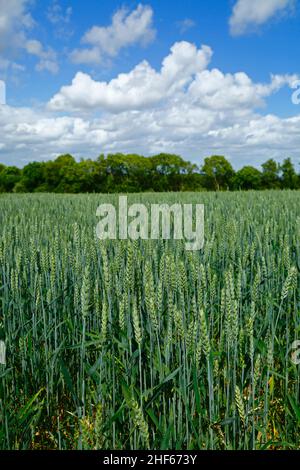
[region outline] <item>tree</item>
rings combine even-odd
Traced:
[[[104,178],[100,171],[99,162],[93,160],[87,159],[89,160],[82,160],[76,165],[78,174],[78,179],[80,190],[80,192],[86,193],[91,192],[102,192],[104,185]]]
[[[257,190],[261,188],[262,180],[262,173],[257,169],[251,166],[246,166],[238,171],[235,176],[234,181],[234,185],[235,189],[244,190]]]
[[[211,156],[213,157],[206,158],[203,166],[202,171],[205,177],[205,182],[207,189],[214,190],[216,191],[230,189],[233,181],[234,174],[235,174],[231,164],[228,162],[224,156]]]
[[[21,181],[18,187],[19,191],[22,187],[22,192],[33,192],[43,185],[45,182],[45,164],[40,162],[32,162],[27,165],[23,168]]]
[[[189,162],[183,160],[180,156],[172,154],[161,153],[150,158],[152,171],[152,186],[155,191],[181,191],[185,182],[185,175],[192,175],[197,167]]]
[[[99,161],[100,174],[106,175],[105,176],[104,190],[109,193],[116,192],[139,192],[147,189],[151,183],[151,175],[150,170],[151,168],[149,159],[136,154],[126,155],[119,153],[117,154],[109,154],[106,159],[101,157]]]
[[[69,182],[65,180],[69,178],[69,173],[76,164],[75,159],[71,155],[67,154],[59,156],[56,160],[47,162],[45,164],[45,182],[47,187],[50,192],[68,192],[69,190],[68,186]]]
[[[14,166],[10,167],[5,167],[0,173],[0,192],[12,192],[14,188],[15,185],[20,181],[21,177],[21,170],[18,168]]]
[[[298,175],[297,175],[293,164],[290,158],[286,158],[288,159],[285,159],[282,165],[280,165],[281,178],[282,188],[285,189],[297,189],[298,185]]]
[[[267,189],[275,189],[280,187],[279,170],[280,168],[278,164],[272,158],[262,165],[263,170],[262,179],[263,188]]]
[[[33,162],[28,164],[21,170],[17,167],[0,164],[0,192],[45,192],[68,193],[126,193],[151,191],[160,192],[173,191],[200,191],[204,189],[215,191],[233,189],[239,190],[278,189],[295,189],[300,188],[300,176],[296,173],[292,160],[288,158],[280,165],[271,159],[264,163],[261,171],[251,166],[246,166],[235,173],[229,161],[223,156],[214,156],[206,158],[201,169],[178,155],[163,153],[149,157],[145,157],[141,155],[116,153],[105,156],[101,154],[96,160],[82,159],[79,163],[69,154],[59,156],[56,160],[44,162]]]

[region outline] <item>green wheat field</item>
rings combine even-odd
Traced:
[[[293,343],[300,338],[300,192],[270,192],[159,194],[130,195],[129,202],[160,203],[184,202],[205,204],[205,246],[201,252],[187,252],[182,241],[101,241],[96,238],[96,210],[100,203],[117,201],[118,196],[90,195],[0,195],[0,340],[6,344],[6,364],[0,365],[0,448],[13,450],[66,449],[177,449],[202,450],[300,449],[300,366],[293,359]]]

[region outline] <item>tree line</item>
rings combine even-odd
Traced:
[[[59,156],[56,160],[29,163],[22,169],[15,166],[7,166],[0,164],[0,192],[16,193],[39,192],[72,193],[112,193],[184,191],[196,191],[253,190],[276,189],[300,189],[300,176],[297,172],[290,158],[285,159],[281,165],[272,159],[263,164],[260,170],[252,166],[246,166],[236,172],[229,161],[223,156],[214,156],[206,158],[202,167],[187,161],[180,156],[164,153],[150,157],[133,154],[129,155],[118,153],[117,154],[101,155],[95,160],[89,159],[83,159],[78,162],[69,154]]]

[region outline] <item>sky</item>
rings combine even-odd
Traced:
[[[70,153],[77,158],[95,158],[102,153],[140,153],[147,156],[162,152],[174,153],[199,164],[209,155],[225,155],[237,169],[245,165],[259,166],[271,157],[279,161],[289,157],[300,166],[300,0],[294,0],[154,0],[143,1],[94,0],[0,0],[0,163],[22,167],[30,162],[53,159],[61,154]]]

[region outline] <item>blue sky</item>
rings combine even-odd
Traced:
[[[161,151],[176,152],[199,164],[207,154],[224,153],[237,168],[245,164],[259,165],[268,158],[281,159],[290,155],[296,163],[300,161],[300,106],[292,103],[293,88],[300,87],[299,53],[300,43],[300,3],[295,0],[213,0],[207,2],[196,0],[103,1],[33,0],[0,0],[0,77],[6,84],[6,105],[0,106],[0,162],[22,166],[29,161],[53,158],[60,153],[71,152],[77,157],[94,157],[103,152],[140,152],[148,155]]]

